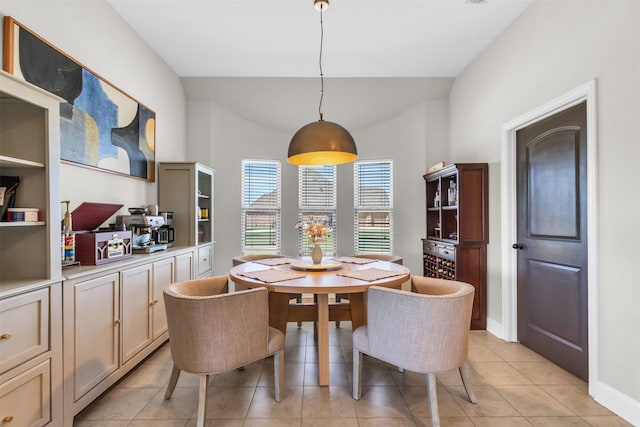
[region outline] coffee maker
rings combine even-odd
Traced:
[[[167,249],[167,244],[156,242],[158,232],[164,224],[164,218],[159,215],[149,215],[145,213],[133,213],[130,215],[120,215],[116,216],[116,225],[119,229],[123,227],[132,232],[132,249],[133,253],[150,253]]]
[[[165,244],[169,247],[172,247],[175,239],[175,229],[171,227],[173,220],[173,212],[167,211],[163,212],[159,212],[159,215],[162,216],[164,220],[164,224],[158,228],[158,230],[154,233],[153,240],[157,243],[161,244]]]

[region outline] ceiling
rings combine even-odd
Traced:
[[[108,0],[117,13],[150,45],[179,76],[292,77],[319,77],[318,59],[320,40],[320,13],[314,9],[312,0]],[[324,29],[323,69],[325,77],[407,77],[456,76],[534,0],[332,0],[329,9],[322,13]]]
[[[115,10],[182,79],[188,99],[213,101],[249,121],[292,133],[304,124],[318,119],[319,82],[320,14],[313,8],[313,0],[107,0]],[[332,0],[329,9],[322,13],[324,30],[322,64],[325,81],[323,111],[326,120],[335,121],[351,130],[370,126],[392,117],[426,99],[446,99],[455,77],[535,0]]]

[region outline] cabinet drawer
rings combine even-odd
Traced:
[[[51,421],[50,398],[50,359],[47,360],[22,373],[0,385],[0,421],[1,425],[30,426],[43,426]]]
[[[49,349],[49,289],[44,289],[8,298],[0,301],[0,373],[5,372],[42,353]]]
[[[437,247],[436,243],[429,241],[423,241],[423,253],[428,254],[436,255],[438,254]]]
[[[206,245],[208,246],[202,246],[198,248],[198,275],[199,277],[211,271],[212,269],[212,246]]]
[[[451,247],[439,247],[438,250],[438,255],[441,257],[455,261],[455,249]]]

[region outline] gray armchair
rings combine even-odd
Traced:
[[[280,387],[283,383],[284,345],[284,334],[268,325],[269,318],[268,307],[268,292],[265,287],[232,293],[227,293],[227,276],[218,276],[210,278],[188,281],[169,285],[163,290],[167,317],[173,368],[164,398],[169,399],[174,392],[181,370],[200,375],[197,417],[197,426],[203,426],[206,413],[207,389],[210,374],[225,372],[265,358],[274,354],[275,400],[280,402]]]
[[[357,401],[361,395],[361,375],[362,353],[410,371],[426,374],[430,411],[433,426],[440,426],[436,389],[436,373],[458,368],[469,399],[472,403],[478,402],[472,389],[467,361],[469,332],[474,292],[475,288],[467,283],[412,276],[413,286],[419,293],[410,292],[373,286],[368,291],[368,324],[357,329],[353,334],[353,396]]]

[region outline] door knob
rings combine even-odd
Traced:
[[[526,247],[522,244],[516,243],[515,242],[512,246],[513,249],[516,249],[521,250],[525,248]]]

